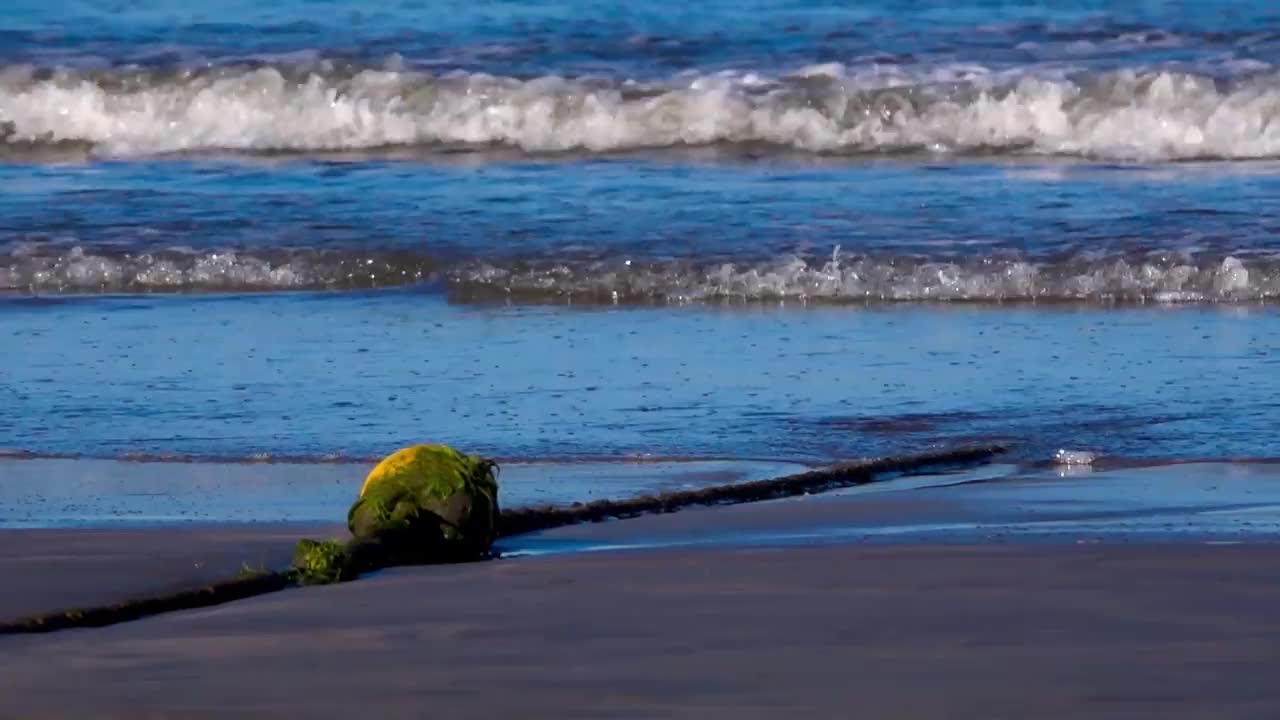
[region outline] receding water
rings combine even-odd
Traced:
[[[365,293],[25,300],[0,305],[5,341],[22,352],[5,370],[0,422],[11,433],[2,445],[33,452],[101,456],[173,454],[232,459],[257,457],[370,458],[401,444],[423,440],[447,441],[503,457],[717,457],[823,461],[949,443],[1009,440],[1025,460],[1048,460],[1058,447],[1141,459],[1274,457],[1280,378],[1280,313],[1268,307],[1078,308],[927,306],[876,308],[681,307],[643,308],[453,305],[438,295],[385,291]]]

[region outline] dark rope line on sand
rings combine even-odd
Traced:
[[[502,511],[498,521],[499,537],[508,537],[570,525],[674,512],[687,507],[739,504],[817,493],[891,479],[906,473],[916,473],[984,462],[1008,449],[1003,445],[991,445],[846,463],[801,473],[763,480],[643,496],[619,501],[603,500],[566,507],[549,506]]]
[[[771,479],[650,495],[623,500],[603,500],[582,504],[525,508],[503,511],[498,518],[498,537],[509,537],[571,525],[673,512],[689,507],[748,503],[816,493],[892,479],[904,475],[962,467],[986,462],[1007,450],[1005,445],[989,445],[853,462]],[[175,611],[201,608],[275,592],[300,585],[293,571],[269,571],[211,584],[197,589],[85,609],[64,610],[0,623],[0,635],[50,632],[65,629],[106,626]]]

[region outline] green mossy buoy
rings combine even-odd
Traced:
[[[321,584],[351,580],[361,572],[390,565],[453,562],[480,559],[488,555],[497,533],[498,503],[497,465],[493,461],[465,454],[443,445],[419,445],[401,449],[381,461],[369,474],[348,514],[348,527],[354,539],[350,542],[302,540],[296,548],[293,569],[302,583]]]

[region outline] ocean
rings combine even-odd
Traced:
[[[116,474],[108,485],[84,484],[77,473],[101,463],[312,466],[332,486],[336,466],[358,485],[364,463],[408,443],[444,442],[518,466],[614,467],[614,471],[533,472],[521,497],[558,499],[650,489],[657,481],[618,467],[687,463],[710,479],[948,446],[1008,442],[1011,472],[1041,472],[1064,449],[1107,469],[1202,463],[1265,466],[1280,456],[1280,10],[1271,3],[1147,0],[1129,2],[740,0],[691,4],[595,2],[231,0],[202,7],[176,0],[9,0],[0,17],[0,453],[8,523],[107,522],[121,498],[158,492],[156,473]],[[82,488],[50,515],[40,509],[41,479]],[[165,497],[201,498],[188,469]],[[285,498],[261,519],[299,519]],[[128,517],[174,519],[154,502]],[[201,517],[243,518],[234,501]]]

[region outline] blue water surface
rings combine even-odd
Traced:
[[[13,1],[0,12],[0,442],[11,454],[223,458],[373,457],[408,442],[442,440],[507,458],[698,457],[820,461],[957,444],[1012,442],[1017,462],[1042,462],[1064,446],[1116,458],[1225,460],[1276,456],[1280,202],[1280,11],[1269,2],[830,2],[783,0],[696,3],[329,1],[187,3],[174,0]]]
[[[1082,56],[1109,65],[1137,57],[1147,61],[1193,60],[1227,52],[1244,57],[1275,58],[1280,39],[1275,33],[1280,14],[1270,3],[1242,0],[1219,2],[1207,0],[1108,2],[979,1],[864,2],[854,4],[822,0],[722,0],[677,6],[652,0],[622,4],[585,0],[554,2],[384,0],[365,2],[306,0],[267,3],[233,0],[203,6],[177,0],[113,0],[53,3],[18,0],[7,5],[1,57],[14,61],[164,64],[179,61],[236,59],[314,53],[380,63],[390,54],[426,66],[510,74],[607,74],[636,77],[695,69],[774,69],[786,65],[877,59],[892,61],[955,60],[1012,65]],[[1105,42],[1118,38],[1183,36],[1196,38],[1191,44],[1147,42],[1154,47],[1107,48]]]

